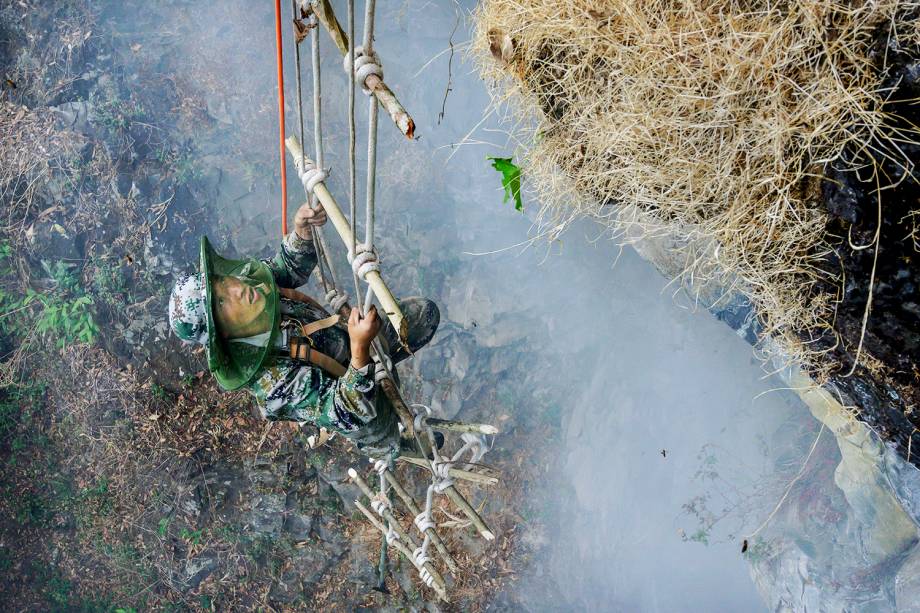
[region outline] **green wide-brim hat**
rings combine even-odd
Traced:
[[[250,383],[257,375],[265,363],[271,358],[279,328],[280,314],[279,292],[270,268],[263,262],[253,259],[235,260],[222,257],[215,252],[205,236],[201,237],[200,259],[200,269],[204,279],[208,337],[206,345],[209,369],[224,390],[236,390]],[[271,324],[269,337],[264,345],[255,345],[244,342],[230,342],[218,335],[212,302],[214,275],[247,277],[267,285],[271,292],[266,298],[265,308],[270,314]]]

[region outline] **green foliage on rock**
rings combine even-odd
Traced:
[[[51,340],[60,348],[75,343],[93,344],[100,332],[94,320],[91,308],[93,301],[84,291],[71,265],[58,261],[52,265],[42,261],[42,266],[55,285],[50,290],[38,291],[29,286],[23,293],[7,286],[0,286],[0,309],[4,314],[0,321],[0,333],[23,339],[34,333]],[[0,276],[7,278],[12,277],[11,250],[8,244],[0,242]]]

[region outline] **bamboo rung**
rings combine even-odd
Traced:
[[[395,298],[378,271],[373,271],[367,274],[366,280],[372,288],[388,318],[402,341],[405,342],[407,331],[407,323]],[[325,184],[321,182],[314,189],[315,194],[323,205],[325,211],[334,228],[347,248],[351,246],[354,239],[349,222],[346,218]],[[285,140],[287,150],[293,157],[298,173],[303,172],[304,164],[314,162],[309,158],[305,157],[302,147],[298,139],[292,135]]]
[[[367,79],[366,84],[375,97],[388,113],[396,126],[407,138],[413,139],[415,127],[414,121],[385,82],[375,75],[370,75]],[[348,37],[336,18],[330,0],[314,0],[312,4],[314,12],[318,20],[328,32],[336,46],[343,56],[348,55]]]
[[[449,474],[452,478],[456,478],[485,485],[495,485],[499,483],[499,479],[497,477],[485,475],[479,473],[451,467],[449,470]],[[429,462],[422,458],[405,455],[397,457],[397,462],[409,463],[426,469],[430,468]]]

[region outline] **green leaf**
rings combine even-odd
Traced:
[[[504,194],[503,203],[507,202],[510,197],[514,199],[516,210],[523,212],[523,206],[520,192],[521,188],[521,168],[512,162],[512,158],[503,158],[490,156],[486,159],[492,160],[492,167],[502,174],[502,185],[504,189]]]

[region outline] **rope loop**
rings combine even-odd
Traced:
[[[348,259],[351,264],[354,274],[366,282],[366,275],[374,271],[379,271],[380,269],[377,253],[373,250],[368,248],[365,243],[358,243],[356,247],[356,252],[354,253],[349,250]]]
[[[423,581],[429,586],[431,586],[433,581],[433,577],[429,571],[424,567],[426,563],[430,562],[430,557],[428,556],[424,546],[420,546],[413,551],[412,556],[413,560],[419,568],[419,574]]]
[[[374,469],[379,475],[383,476],[388,469],[388,461],[381,459],[379,459],[374,462]]]
[[[388,529],[386,535],[385,533],[385,538],[388,545],[393,545],[395,542],[400,540],[399,534],[394,530],[392,525],[388,525]]]
[[[436,460],[432,462],[433,481],[432,486],[437,493],[441,493],[449,487],[453,485],[453,481],[449,474],[449,470],[453,465],[453,461],[440,461]]]
[[[355,80],[361,85],[363,92],[370,97],[372,93],[366,82],[367,77],[373,74],[383,80],[383,71],[379,57],[375,50],[369,54],[365,54],[363,46],[359,46],[354,49],[355,60],[354,65]],[[346,54],[343,60],[343,67],[346,73],[351,72],[350,56]]]
[[[412,407],[420,407],[424,409],[425,413],[420,412],[416,414],[413,422],[414,428],[418,433],[423,430],[428,417],[432,416],[431,415],[431,410],[428,406],[420,404],[413,404]]]
[[[304,188],[307,193],[312,194],[316,186],[327,179],[328,175],[326,171],[320,168],[311,160],[306,160],[304,168],[298,173]]]
[[[386,356],[382,356],[379,354],[375,354],[373,358],[375,365],[374,375],[375,383],[379,383],[384,380],[389,378],[389,374],[393,367],[392,361]]]
[[[429,528],[435,529],[438,525],[430,518],[430,510],[426,509],[415,516],[413,522],[420,532],[424,533]]]
[[[387,498],[377,495],[370,502],[371,506],[375,512],[382,516],[384,515],[384,511],[389,510],[393,507],[390,502]]]
[[[332,288],[326,293],[325,298],[326,302],[334,313],[339,311],[348,301],[348,295],[346,292],[337,290],[336,288]]]
[[[472,453],[468,463],[475,463],[482,459],[482,458],[488,450],[484,435],[479,434],[469,433],[463,433],[461,436],[461,440],[465,443],[464,448]]]

